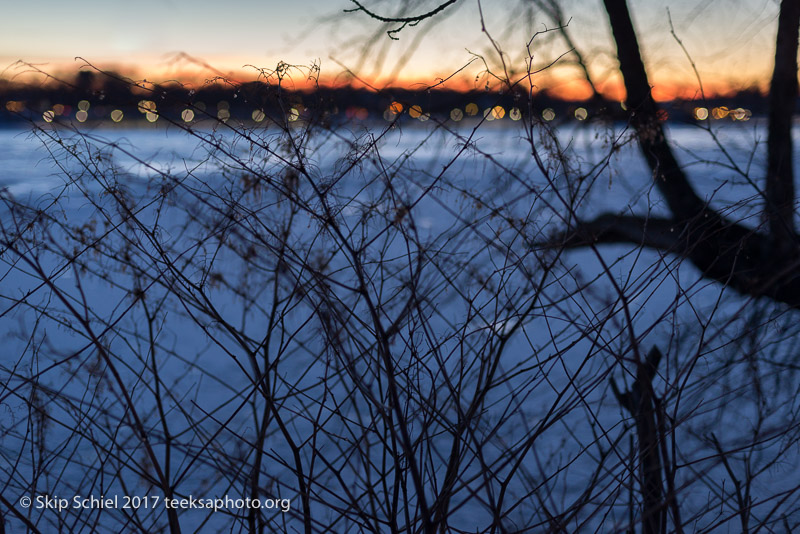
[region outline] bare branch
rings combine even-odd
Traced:
[[[774,68],[770,88],[767,167],[766,185],[765,190],[768,205],[767,212],[770,232],[781,254],[794,253],[798,243],[794,232],[795,194],[793,166],[792,120],[798,95],[798,27],[800,27],[800,3],[792,0],[782,0],[780,8],[776,43]]]

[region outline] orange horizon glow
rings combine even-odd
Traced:
[[[454,76],[444,74],[439,76],[419,74],[415,75],[405,74],[390,80],[365,77],[343,70],[335,74],[323,74],[304,66],[291,67],[279,76],[275,68],[259,70],[251,66],[232,67],[236,60],[222,61],[220,68],[187,56],[177,58],[173,63],[152,68],[147,74],[143,68],[115,63],[92,65],[85,63],[66,62],[44,65],[17,63],[0,73],[0,80],[15,85],[30,85],[70,82],[80,70],[90,70],[101,76],[105,73],[113,73],[131,82],[145,86],[179,84],[192,88],[198,88],[223,81],[234,84],[261,81],[274,84],[280,83],[289,90],[310,91],[316,88],[345,88],[381,91],[394,89],[411,90],[448,90],[463,92],[486,91],[486,79],[470,73]],[[729,96],[744,88],[724,81],[704,81],[702,92],[698,84],[681,80],[663,80],[658,77],[651,81],[653,98],[660,103],[677,99],[691,100]],[[583,79],[557,73],[539,76],[534,85],[534,92],[541,92],[558,99],[571,102],[582,102],[590,99],[593,93],[590,84]],[[624,83],[616,73],[595,88],[606,100],[623,102],[625,98]],[[493,91],[504,89],[494,78],[488,90]],[[750,88],[765,94],[764,84],[753,83]]]

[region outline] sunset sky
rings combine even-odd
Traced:
[[[18,60],[36,63],[45,71],[75,72],[80,63],[74,60],[77,55],[93,63],[149,79],[186,78],[204,79],[213,74],[209,69],[177,58],[182,53],[198,58],[222,72],[243,78],[254,77],[255,71],[243,66],[250,64],[270,69],[279,61],[307,65],[315,61],[321,63],[323,80],[332,83],[346,83],[345,67],[376,86],[391,84],[429,84],[449,75],[481,53],[495,69],[499,63],[486,35],[482,33],[477,0],[462,0],[432,21],[402,30],[397,41],[390,40],[380,24],[361,13],[343,13],[354,5],[347,0],[230,0],[224,3],[210,0],[137,0],[129,3],[116,0],[31,0],[3,6],[4,29],[0,36],[0,57],[5,79],[20,75],[23,69],[12,64]],[[634,0],[630,3],[657,97],[691,96],[699,87],[690,63],[669,31],[668,7],[677,33],[696,63],[707,93],[724,92],[756,85],[763,88],[771,72],[778,3],[773,0],[679,0],[660,2]],[[609,96],[620,97],[619,80],[614,73],[613,48],[601,0],[562,0],[561,6],[575,44],[586,56],[599,88]],[[481,5],[488,31],[507,54],[507,64],[518,73],[525,68],[525,44],[534,32],[553,22],[530,2],[482,0]],[[586,94],[586,88],[568,53],[557,66],[537,76],[536,85],[576,99]],[[538,37],[533,43],[534,67],[545,66],[570,49],[555,33]],[[478,60],[453,79],[453,87],[483,86],[486,77],[475,80],[485,68]],[[382,14],[397,14],[398,2],[380,1],[368,4]],[[408,13],[423,13],[438,3],[415,0]]]

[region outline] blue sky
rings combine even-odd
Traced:
[[[297,51],[299,43],[307,40],[299,30],[330,9],[331,3],[317,0],[294,0],[288,2],[240,0],[227,2],[204,0],[144,0],[122,1],[80,0],[69,2],[50,0],[32,0],[4,6],[5,29],[0,35],[0,53],[7,58],[71,58],[75,56],[94,57],[124,61],[132,57],[156,57],[170,52],[181,51],[199,55],[253,57]],[[310,52],[326,44],[314,39],[302,52]]]
[[[373,79],[391,74],[399,64],[401,79],[429,79],[448,74],[478,54],[497,60],[481,28],[477,0],[463,0],[434,26],[425,24],[402,31],[399,42],[390,41],[375,22],[360,14],[343,14],[341,10],[353,6],[346,0],[232,0],[224,2],[207,0],[106,0],[31,0],[3,6],[4,29],[0,34],[0,62],[5,66],[19,59],[48,65],[44,68],[77,67],[72,58],[79,55],[96,64],[138,67],[140,73],[169,71],[171,57],[180,52],[199,57],[228,73],[248,63],[270,68],[280,60],[303,65],[320,59],[325,74],[333,75],[343,70],[337,62],[357,69],[360,75]],[[720,80],[733,84],[765,79],[770,69],[777,4],[774,0],[681,0],[661,2],[630,0],[631,7],[651,70],[658,76],[692,81],[693,73],[668,29],[665,8],[669,7],[678,32],[709,83]],[[570,29],[576,42],[591,57],[593,70],[605,80],[613,69],[613,53],[601,0],[562,0],[564,15],[571,18]],[[548,20],[538,11],[525,12],[514,1],[481,0],[487,28],[509,54],[508,59],[517,66],[524,65],[524,44],[533,31],[543,28]],[[539,39],[535,60],[544,65],[568,49],[562,41]],[[391,13],[398,2],[378,1],[371,5],[383,13]],[[542,76],[567,77],[576,75],[568,65]],[[421,1],[417,13],[437,3]],[[373,35],[377,36],[370,48],[366,44]]]

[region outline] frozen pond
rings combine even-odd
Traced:
[[[23,516],[41,530],[146,532],[243,530],[337,532],[402,532],[426,513],[461,531],[624,531],[637,513],[631,499],[639,487],[633,419],[619,404],[610,386],[630,387],[636,359],[655,345],[665,354],[652,387],[661,402],[668,463],[686,531],[736,532],[740,524],[731,472],[747,482],[754,522],[797,524],[796,439],[777,431],[795,424],[797,315],[775,303],[747,298],[704,278],[690,263],[667,253],[622,244],[559,250],[556,239],[572,221],[605,213],[662,216],[669,214],[629,133],[620,125],[534,130],[530,139],[523,128],[509,121],[481,126],[356,125],[334,129],[170,129],[0,130],[3,253],[0,257],[1,404],[3,495],[14,504],[26,496],[158,496],[129,509],[31,507],[8,520],[23,530]],[[765,129],[755,122],[715,127],[714,135],[694,125],[671,126],[668,134],[698,193],[727,217],[756,230],[762,223],[759,185],[763,175]],[[215,499],[259,499],[259,510],[229,503],[216,511],[200,506],[170,511],[163,499]],[[737,451],[721,462],[717,447]]]

